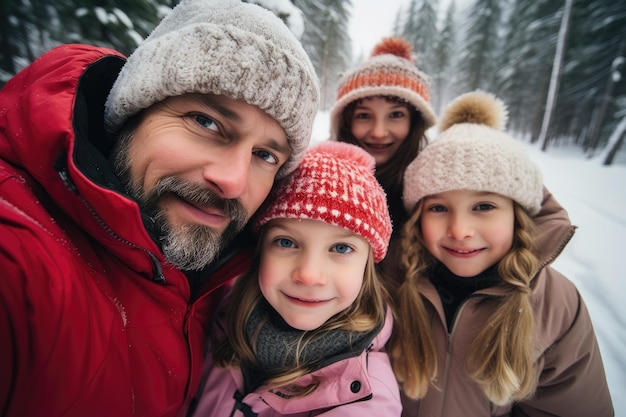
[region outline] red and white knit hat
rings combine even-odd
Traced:
[[[336,101],[331,110],[331,139],[336,141],[339,133],[342,112],[348,104],[356,100],[368,97],[381,96],[393,96],[404,100],[416,108],[421,114],[425,121],[426,129],[436,124],[436,116],[430,104],[430,89],[428,76],[419,70],[416,64],[411,44],[402,37],[389,37],[381,40],[374,48],[369,59],[358,67],[341,75],[338,83]]]
[[[374,158],[361,148],[346,143],[326,141],[308,149],[299,166],[283,183],[274,190],[268,201],[259,211],[253,221],[253,227],[256,232],[264,225],[274,219],[281,218],[318,220],[350,231],[364,238],[372,246],[375,262],[381,261],[386,255],[392,228],[385,193],[374,176],[375,164]]]

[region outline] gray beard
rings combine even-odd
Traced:
[[[137,201],[141,211],[149,215],[158,228],[164,256],[167,261],[182,270],[200,270],[215,260],[222,251],[243,228],[248,220],[248,214],[239,201],[234,199],[223,199],[207,188],[173,177],[162,178],[151,190],[145,190],[142,185],[143,181],[139,179],[134,180],[130,179],[130,163],[127,156],[132,138],[132,132],[125,132],[120,137],[116,148],[113,154],[113,166],[116,173],[124,185],[128,194]],[[202,224],[191,224],[175,227],[170,224],[165,213],[158,204],[164,195],[172,195],[190,203],[203,207],[212,207],[220,210],[232,220],[222,234]]]
[[[159,210],[152,218],[161,230],[160,239],[162,243],[162,250],[167,261],[182,270],[200,270],[215,260],[225,247],[244,226],[238,227],[233,220],[222,234],[218,233],[206,226],[197,224],[186,225],[176,228],[172,227],[167,220],[163,211]]]

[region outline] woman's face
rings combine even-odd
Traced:
[[[377,166],[383,165],[391,159],[409,133],[411,121],[411,113],[407,104],[399,103],[384,97],[377,96],[363,99],[355,106],[351,121],[351,131],[358,144],[374,157]]]

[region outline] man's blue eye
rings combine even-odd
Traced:
[[[197,123],[203,127],[209,129],[213,130],[217,130],[218,129],[217,125],[214,120],[208,117],[201,115],[194,115],[194,118]]]
[[[269,152],[264,150],[260,150],[255,152],[256,155],[260,158],[269,163],[274,164],[278,164],[279,162],[278,158],[276,156]]]

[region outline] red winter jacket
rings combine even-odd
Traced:
[[[9,81],[0,92],[0,415],[7,417],[54,416],[73,417],[178,416],[197,389],[202,367],[205,332],[220,286],[247,268],[247,253],[230,253],[220,267],[215,269],[200,292],[191,297],[188,278],[168,264],[144,223],[136,203],[124,195],[105,158],[113,145],[104,132],[102,120],[105,99],[125,59],[116,51],[82,45],[63,45],[46,54]]]

